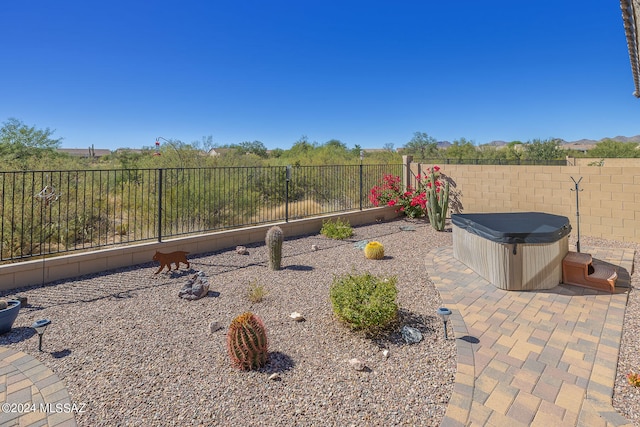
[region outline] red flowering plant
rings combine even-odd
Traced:
[[[401,212],[407,216],[413,218],[418,218],[425,215],[427,207],[426,190],[425,192],[426,185],[423,181],[421,176],[416,176],[417,188],[409,187],[404,192],[401,186],[401,178],[393,175],[385,175],[378,184],[370,190],[369,198],[374,206],[396,206],[396,211]]]
[[[391,206],[395,206],[398,202],[399,197],[401,193],[401,177],[388,174],[383,176],[379,183],[370,190],[369,198],[373,205],[377,207],[386,205]]]

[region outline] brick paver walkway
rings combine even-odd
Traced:
[[[73,406],[66,388],[59,378],[48,368],[35,358],[22,352],[6,347],[0,347],[0,400],[2,407],[0,414],[0,426],[6,427],[17,426],[34,427],[38,426],[61,427],[69,427],[77,425],[74,417]]]
[[[612,294],[564,284],[547,291],[506,291],[497,288],[454,258],[452,246],[433,250],[427,259],[427,269],[446,306],[453,311],[450,322],[455,334],[457,349],[457,371],[454,389],[442,426],[587,426],[591,427],[632,425],[611,406],[628,287],[633,266],[634,250],[584,248],[581,252],[592,253],[595,262],[607,262],[618,267],[619,278],[616,292]]]

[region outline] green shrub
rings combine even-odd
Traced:
[[[335,277],[330,292],[330,297],[335,315],[355,330],[362,330],[368,333],[375,334],[391,325],[397,318],[398,308],[396,303],[397,289],[397,277],[380,277],[374,276],[369,273],[360,275],[353,275],[349,274],[339,277]]]
[[[346,220],[337,219],[336,221],[330,219],[330,220],[323,221],[323,224],[320,233],[328,238],[340,240],[350,237],[354,234],[350,223]]]

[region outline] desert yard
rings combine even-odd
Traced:
[[[190,255],[191,269],[154,274],[159,265],[151,263],[10,293],[28,297],[29,306],[22,308],[12,332],[0,336],[0,343],[33,355],[55,372],[68,387],[72,402],[85,405],[86,411],[75,416],[79,425],[309,425],[440,425],[453,389],[456,371],[456,347],[452,329],[445,341],[442,323],[435,311],[443,304],[424,264],[431,249],[452,245],[451,231],[435,232],[425,220],[398,219],[354,228],[354,237],[340,241],[317,235],[284,239],[282,270],[269,270],[265,244],[248,245],[248,254],[238,254],[234,248],[204,255]],[[335,276],[363,272],[398,278],[399,321],[391,331],[376,338],[350,331],[334,317],[328,292]],[[637,274],[633,272],[627,308],[613,402],[616,409],[639,426],[640,392],[625,381],[627,372],[640,370],[640,317]],[[226,348],[226,330],[233,317],[250,310],[265,321],[269,342],[269,361],[264,369],[244,373],[232,368]],[[196,271],[204,271],[211,285],[208,296],[191,302],[178,298],[178,292]],[[383,242],[386,257],[381,260],[366,260],[357,244],[363,240]],[[29,326],[40,317],[53,320],[44,337],[43,352],[37,352],[37,338]],[[424,339],[416,344],[406,344],[399,331],[404,324],[420,329]],[[246,293],[251,285],[263,286],[267,296],[259,303],[251,303]],[[581,237],[584,246],[637,246],[619,242]],[[366,363],[366,369],[358,372],[347,361],[356,357]],[[306,321],[296,322],[290,318],[292,311],[301,313]]]

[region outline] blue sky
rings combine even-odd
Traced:
[[[0,15],[1,62],[0,121],[13,117],[40,128],[50,127],[66,148],[107,148],[152,146],[157,136],[189,143],[210,135],[217,145],[259,140],[269,148],[288,148],[303,136],[320,143],[337,138],[351,147],[378,148],[390,143],[397,148],[408,142],[416,131],[425,132],[439,140],[452,141],[463,137],[480,145],[497,139],[506,141],[556,137],[568,140],[640,135],[640,100],[631,95],[634,89],[619,2],[596,0],[487,1],[463,0],[454,2],[429,0],[375,1],[280,1],[137,1],[5,0]]]

